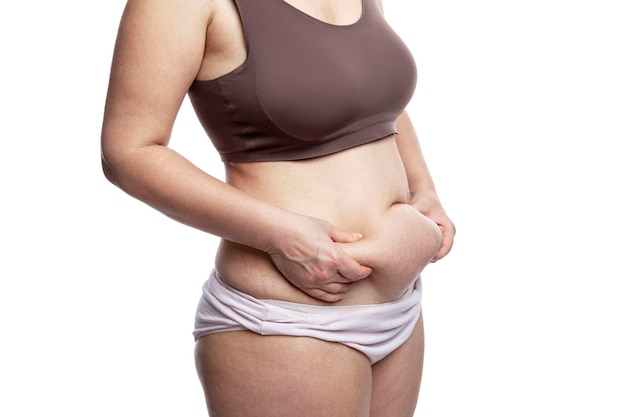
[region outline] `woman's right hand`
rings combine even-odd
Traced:
[[[268,252],[277,268],[291,284],[312,297],[328,302],[336,302],[343,299],[353,283],[365,278],[371,274],[372,269],[362,265],[347,255],[335,242],[342,243],[356,242],[362,238],[361,234],[348,232],[337,228],[327,221],[311,217],[302,216],[296,227],[290,228],[289,232],[277,237],[273,246]]]

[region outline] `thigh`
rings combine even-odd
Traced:
[[[196,347],[196,366],[205,394],[210,417],[280,417],[284,416],[315,417],[329,416],[336,417],[369,417],[371,386],[371,366],[368,359],[360,353],[343,345],[306,337],[262,336],[247,331],[238,331],[207,335],[198,340]]]
[[[372,369],[372,378],[371,417],[413,417],[419,392],[423,367],[424,343],[423,319],[421,314],[410,338],[390,355],[375,364]]]

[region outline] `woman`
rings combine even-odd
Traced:
[[[212,275],[205,285],[196,320],[196,361],[210,416],[412,416],[421,380],[423,349],[420,272],[429,262],[443,258],[451,248],[455,229],[442,208],[405,107],[413,92],[416,72],[408,50],[385,23],[379,0],[149,0],[129,0],[123,16],[114,55],[102,134],[103,169],[110,182],[176,220],[222,238]],[[167,146],[175,117],[186,93],[225,163],[226,183],[209,176]]]

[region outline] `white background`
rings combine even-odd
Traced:
[[[626,27],[620,1],[527,0],[523,1],[386,1],[386,16],[414,52],[419,68],[418,88],[410,108],[441,197],[459,230],[453,254],[424,272],[427,353],[421,397],[416,415],[432,417],[467,416],[626,416],[625,304],[622,290],[626,272],[623,262],[626,206],[624,201],[626,118]],[[191,325],[200,287],[210,270],[217,239],[174,222],[116,189],[104,179],[99,166],[99,133],[112,49],[124,1],[3,2],[0,8],[1,77],[0,224],[0,416],[205,416],[203,400],[193,367]],[[176,123],[172,146],[211,174],[222,176],[221,164],[186,102]]]

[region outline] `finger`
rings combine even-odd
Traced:
[[[340,301],[346,297],[346,293],[335,293],[337,294],[327,292],[320,289],[311,289],[306,291],[307,294],[313,297],[323,301],[330,302],[336,302]]]
[[[347,282],[335,282],[327,284],[323,286],[323,291],[324,291],[331,294],[337,294],[344,293],[348,292],[348,291],[354,283],[353,281],[349,281]],[[344,279],[346,278],[340,277],[340,279]]]
[[[354,260],[350,258],[346,257],[346,259],[343,263],[337,270],[340,275],[352,282],[355,282],[363,279],[369,276],[372,272],[371,268],[360,264]]]
[[[347,243],[335,243],[342,250],[338,258],[338,262],[335,268],[340,275],[345,278],[345,282],[355,282],[368,277],[372,273],[372,269],[367,264],[367,259],[373,259],[374,254],[371,253],[371,249],[372,245],[365,244],[365,240]]]
[[[346,243],[354,242],[363,238],[362,234],[355,232],[349,232],[333,227],[330,231],[329,235],[331,239],[335,242],[339,242]]]
[[[338,272],[337,278],[332,281],[326,283],[325,285],[329,285],[337,283],[337,284],[348,285],[352,284],[357,281],[358,281],[358,279],[345,277]]]

